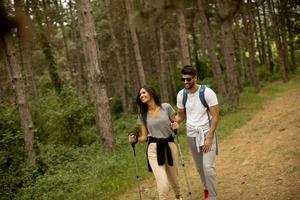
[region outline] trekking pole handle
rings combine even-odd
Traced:
[[[174,129],[174,132],[176,136],[177,134],[177,129]]]
[[[130,137],[135,136],[136,140],[134,143],[131,143],[132,147],[134,147],[134,145],[138,143],[138,135],[135,133],[130,133],[128,134]]]
[[[177,129],[173,129],[175,135],[177,135]],[[174,123],[176,121],[171,121],[171,123]]]
[[[136,137],[136,141],[133,143],[131,143],[131,146],[133,150],[134,156],[136,156],[135,145],[136,144],[138,140],[136,135],[133,133],[129,133],[129,135],[128,133],[129,137],[135,136]]]

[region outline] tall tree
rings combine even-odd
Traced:
[[[57,14],[56,15],[57,20],[59,24],[59,28],[60,28],[62,34],[63,44],[65,52],[66,62],[67,69],[69,70],[70,81],[74,81],[74,69],[71,60],[70,56],[70,52],[68,44],[68,40],[65,27],[65,11],[63,7],[62,2],[61,0],[55,0],[54,2]]]
[[[279,31],[281,35],[282,51],[283,57],[284,67],[288,74],[289,70],[290,72],[290,67],[288,59],[288,39],[287,35],[288,31],[287,26],[287,22],[286,17],[288,17],[289,16],[283,17],[283,16],[287,14],[285,13],[287,1],[275,1],[274,4],[277,4],[273,7],[277,6],[278,14],[278,18],[280,26],[279,27],[280,30]]]
[[[262,7],[263,21],[263,25],[265,30],[266,38],[266,59],[268,70],[269,73],[273,73],[273,59],[271,47],[271,37],[270,35],[271,29],[268,24],[270,24],[267,18],[266,9],[266,5],[263,1],[262,3]]]
[[[159,49],[160,67],[159,73],[160,77],[160,92],[161,98],[163,102],[170,102],[169,95],[170,97],[169,92],[168,85],[169,85],[167,77],[169,76],[169,70],[166,61],[166,54],[164,44],[165,46],[164,37],[164,22],[162,19],[159,23]]]
[[[295,53],[294,34],[294,25],[292,21],[293,19],[294,21],[297,16],[299,17],[299,13],[297,13],[294,11],[293,10],[294,7],[297,8],[296,1],[288,0],[288,4],[289,5],[285,6],[284,12],[284,16],[286,16],[286,22],[288,33],[288,42],[290,54],[291,65],[291,69],[294,70],[296,69],[296,59]],[[296,15],[296,17],[293,17],[293,15]]]
[[[198,3],[199,15],[201,23],[201,30],[205,38],[205,40],[204,38],[206,50],[207,49],[211,64],[212,64],[212,69],[215,82],[216,80],[218,90],[222,95],[222,96],[226,97],[227,95],[226,89],[223,77],[222,72],[216,53],[216,45],[213,38],[213,34],[209,24],[208,19],[206,15],[204,7],[203,0],[199,0],[197,1]]]
[[[268,65],[270,63],[267,63],[266,47],[265,36],[265,31],[263,29],[261,17],[260,6],[259,2],[257,2],[256,4],[255,2],[256,8],[257,18],[258,28],[260,39],[260,43],[259,48],[261,49],[262,57],[262,63],[268,68],[269,68]]]
[[[122,63],[122,60],[120,46],[118,45],[118,41],[116,35],[113,25],[113,19],[111,5],[110,0],[106,0],[105,3],[106,4],[109,30],[115,55],[116,56],[117,66],[118,71],[119,71],[120,76],[119,83],[120,87],[119,91],[118,89],[120,96],[121,94],[122,108],[125,113],[128,113],[127,106],[127,99],[126,95],[128,94],[127,87],[126,87],[128,84],[126,77],[125,68]]]
[[[7,16],[8,15],[4,7],[2,0],[0,2],[0,11],[1,15],[0,17],[2,28],[4,28],[0,32],[0,46],[4,51],[4,53],[8,67],[8,72],[10,75],[12,84],[15,91],[16,98],[16,102],[18,107],[21,124],[22,131],[24,135],[25,145],[27,156],[28,161],[34,166],[36,165],[36,154],[35,150],[34,129],[32,118],[29,108],[26,95],[24,82],[20,66],[17,61],[17,51],[15,47],[16,46],[14,40],[12,31],[15,27],[15,22],[18,22],[18,30],[20,30],[24,24],[20,24],[18,19],[13,19]],[[6,32],[1,32],[4,30]]]
[[[130,31],[133,44],[134,48],[135,57],[138,69],[139,81],[141,86],[145,84],[146,84],[146,80],[143,62],[140,50],[140,46],[138,37],[136,29],[133,23],[133,10],[131,2],[131,0],[123,0],[125,1],[125,5],[128,18],[129,26]]]
[[[235,61],[235,57],[234,40],[232,27],[233,25],[233,19],[239,7],[241,1],[229,0],[217,0],[217,9],[221,24],[221,30],[222,50],[223,56],[228,82],[228,96],[229,100],[234,104],[232,105],[237,105],[239,101],[239,83],[236,65]]]
[[[178,22],[179,30],[179,41],[180,43],[179,48],[180,46],[181,63],[183,66],[187,65],[191,65],[191,59],[190,55],[189,46],[187,38],[187,34],[186,25],[185,19],[184,12],[183,8],[180,7],[176,9],[176,13]]]
[[[62,83],[59,76],[57,69],[57,64],[53,54],[53,51],[51,45],[44,28],[43,23],[41,11],[39,7],[38,1],[32,0],[31,1],[31,3],[33,11],[37,24],[39,35],[39,42],[41,43],[42,49],[48,63],[48,71],[50,75],[50,77],[53,83],[55,90],[56,91],[58,95],[60,95],[62,88]]]
[[[133,97],[132,99],[133,94],[132,93],[135,87],[134,87],[129,83],[134,83],[132,74],[130,69],[130,61],[129,44],[129,39],[130,37],[127,29],[125,29],[124,31],[123,29],[124,35],[124,57],[125,75],[125,79],[127,80],[124,82],[128,84],[125,85],[127,92],[128,90],[128,95],[126,95],[127,101],[127,107],[129,113],[133,113]]]
[[[281,31],[283,27],[282,28],[283,24],[281,22],[278,9],[280,9],[277,7],[276,9],[273,0],[267,0],[270,13],[272,21],[273,27],[273,35],[275,42],[277,50],[279,57],[279,67],[283,80],[286,81],[290,78],[288,78],[288,73],[287,68],[288,70],[287,61],[287,55],[285,45],[285,35],[286,37],[285,31]]]
[[[249,74],[248,69],[246,66],[245,55],[245,47],[244,42],[246,37],[244,33],[242,28],[239,26],[237,27],[239,27],[237,31],[237,35],[239,54],[240,73],[240,81],[243,86],[246,82],[247,75]],[[236,24],[239,24],[239,20],[237,20]]]
[[[88,86],[89,82],[88,80],[87,73],[83,66],[83,62],[84,58],[82,48],[82,43],[81,45],[79,30],[78,23],[76,20],[75,13],[74,15],[75,6],[72,0],[69,0],[68,5],[69,10],[68,13],[70,20],[70,26],[72,31],[71,32],[71,39],[75,44],[75,48],[73,49],[73,53],[70,53],[70,58],[74,67],[74,75],[76,86],[78,93],[82,96],[88,96]]]
[[[248,40],[249,58],[249,65],[250,79],[252,84],[256,89],[258,92],[260,88],[260,86],[256,69],[257,67],[257,63],[255,55],[256,54],[255,47],[255,42],[254,33],[255,31],[254,22],[255,24],[252,14],[254,11],[254,5],[250,2],[252,1],[248,1],[247,4],[247,6],[245,10],[247,10],[248,22],[248,24],[246,24],[248,36]]]
[[[92,13],[91,4],[89,0],[76,0],[76,4],[78,13],[78,17],[80,28],[80,33],[84,54],[85,60],[85,64],[88,71],[91,83],[92,89],[90,96],[94,98],[96,110],[96,123],[97,131],[99,135],[102,139],[106,147],[113,149],[115,145],[115,143],[112,126],[112,122],[109,103],[106,85],[104,77],[104,71],[98,58],[99,53],[98,48],[96,37],[95,24]]]
[[[23,24],[23,28],[18,30],[18,37],[20,40],[20,56],[22,65],[25,73],[24,78],[25,84],[30,86],[30,92],[32,96],[36,99],[37,99],[38,95],[38,91],[36,82],[34,78],[34,74],[32,64],[32,53],[33,31],[33,25],[30,19],[29,15],[30,14],[25,12],[25,6],[23,1],[19,0],[15,0],[15,5],[16,17],[21,24]]]

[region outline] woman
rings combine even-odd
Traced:
[[[177,170],[178,158],[177,148],[172,137],[173,130],[171,128],[171,123],[175,118],[175,112],[169,103],[161,103],[155,91],[152,87],[145,85],[139,90],[136,101],[137,105],[138,105],[140,114],[138,118],[138,123],[141,128],[141,134],[138,138],[133,134],[129,136],[129,143],[145,142],[148,140],[147,156],[149,167],[149,171],[152,171],[155,177],[160,200],[166,200],[169,189],[169,185],[171,185],[176,195],[176,200],[182,200],[180,190]]]

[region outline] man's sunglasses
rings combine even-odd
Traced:
[[[185,81],[189,82],[193,79],[191,78],[181,78],[181,81],[185,82]]]

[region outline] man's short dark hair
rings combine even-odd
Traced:
[[[182,68],[181,73],[181,74],[186,75],[190,75],[195,76],[197,73],[195,69],[195,68],[190,65],[186,65]]]

